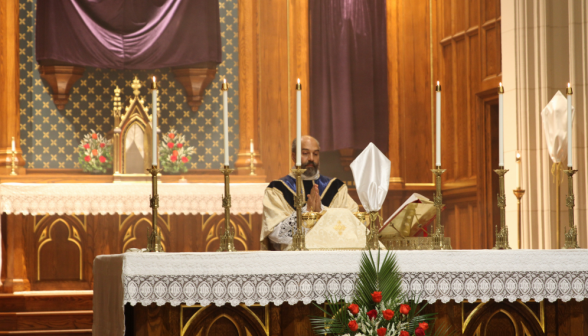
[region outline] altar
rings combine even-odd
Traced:
[[[323,304],[330,297],[352,299],[361,251],[333,251],[279,252],[259,251],[228,253],[128,253],[98,257],[95,261],[94,306],[94,335],[124,335],[125,327],[136,335],[163,335],[173,330],[182,335],[213,335],[208,332],[222,316],[228,316],[235,329],[250,335],[311,335],[308,316],[321,314],[311,303]],[[445,321],[462,334],[475,335],[494,318],[508,318],[519,335],[547,335],[552,330],[577,327],[577,318],[586,316],[588,291],[588,250],[519,251],[463,250],[459,251],[396,251],[397,263],[402,273],[403,289],[412,297],[430,304],[427,309],[438,313],[440,321]],[[242,323],[236,321],[240,315],[244,315]],[[159,326],[153,329],[156,320]]]

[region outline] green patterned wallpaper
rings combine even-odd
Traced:
[[[82,78],[76,82],[70,93],[70,100],[63,111],[57,109],[51,98],[51,90],[47,83],[41,79],[35,57],[35,44],[34,40],[36,0],[20,0],[20,30],[20,143],[28,168],[70,169],[79,167],[76,149],[82,137],[93,129],[103,134],[113,129],[112,105],[113,91],[116,85],[123,89],[122,100],[132,97],[131,81],[136,75],[142,82],[141,95],[148,96],[147,81],[153,74],[158,78],[161,100],[161,114],[159,122],[162,133],[174,128],[185,136],[190,145],[195,147],[195,152],[188,168],[193,169],[205,169],[218,168],[222,159],[222,98],[220,88],[221,79],[225,77],[231,84],[229,94],[229,143],[232,163],[236,160],[239,147],[238,44],[238,0],[219,0],[223,61],[219,66],[215,79],[206,90],[204,101],[197,112],[192,112],[186,101],[183,86],[175,80],[169,68],[153,70],[119,70],[87,68]]]

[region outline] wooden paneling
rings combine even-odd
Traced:
[[[3,249],[3,273],[6,277],[0,291],[9,292],[27,290],[88,290],[93,288],[93,262],[96,256],[104,254],[119,254],[130,248],[143,248],[147,246],[147,235],[151,229],[151,215],[85,215],[41,216],[3,215]],[[163,214],[157,219],[162,235],[162,243],[166,252],[195,252],[216,251],[219,246],[218,238],[224,228],[224,216],[214,215],[171,215]],[[260,250],[261,214],[231,215],[231,224],[235,229],[235,247],[239,250]]]

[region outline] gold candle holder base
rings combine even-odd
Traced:
[[[306,171],[299,166],[295,166],[297,167],[291,170],[296,179],[296,194],[294,197],[294,204],[296,209],[297,217],[297,228],[296,232],[293,236],[292,244],[288,250],[291,251],[308,251],[305,245],[305,232],[302,223],[302,208],[306,202],[305,201],[305,196],[302,191],[303,189],[302,174]]]
[[[10,175],[12,176],[16,176],[17,175],[16,170],[16,161],[15,159],[16,155],[16,151],[13,150],[12,153],[11,167],[11,171]]]
[[[146,170],[152,175],[152,195],[150,199],[150,206],[152,209],[152,230],[148,237],[148,244],[146,248],[147,252],[165,252],[161,243],[161,233],[157,225],[158,212],[159,202],[159,196],[157,190],[157,176],[162,170],[157,168],[157,166],[152,166],[151,169]]]
[[[500,229],[496,228],[495,232],[496,236],[496,240],[495,245],[492,249],[511,249],[509,245],[508,234],[508,229],[505,223],[505,212],[506,202],[504,182],[504,176],[509,170],[505,170],[503,166],[501,166],[494,171],[499,175],[499,192],[497,196],[497,202],[500,209]]]
[[[518,239],[518,249],[522,249],[522,243],[521,239],[522,231],[521,227],[522,225],[521,200],[525,193],[525,190],[524,190],[519,187],[517,189],[513,190],[513,192],[517,199],[517,217]]]
[[[574,215],[575,197],[573,191],[573,176],[577,171],[569,167],[569,169],[565,171],[568,176],[568,195],[566,199],[566,204],[568,208],[569,214],[569,230],[565,234],[565,240],[564,245],[561,249],[574,249],[579,248],[577,241],[577,228],[574,221]]]
[[[369,222],[367,227],[366,244],[365,250],[376,250],[380,249],[379,238],[380,234],[379,233],[379,229],[380,225],[378,224],[378,219],[380,219],[380,223],[381,225],[381,218],[378,211],[368,212],[369,218]]]
[[[447,170],[440,167],[442,166],[436,166],[436,169],[430,169],[435,175],[435,179],[436,191],[434,197],[434,205],[436,209],[435,226],[434,231],[432,235],[432,250],[452,250],[450,240],[444,238],[444,227],[441,221],[441,212],[443,208],[442,186],[441,175]]]
[[[221,171],[224,175],[225,187],[225,194],[222,200],[222,205],[225,210],[225,229],[223,234],[220,238],[220,243],[219,248],[216,252],[235,252],[236,250],[234,244],[234,231],[230,221],[231,196],[230,193],[230,183],[229,174],[234,171],[228,165],[224,165]]]

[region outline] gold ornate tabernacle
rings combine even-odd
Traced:
[[[124,105],[121,100],[121,89],[117,86],[114,91],[113,112],[114,119],[113,142],[113,173],[115,182],[126,181],[149,181],[150,175],[144,172],[150,170],[152,159],[152,117],[148,112],[145,99],[140,96],[141,83],[136,76],[131,85],[133,92],[133,97],[129,99]],[[159,113],[159,101],[157,108]]]

